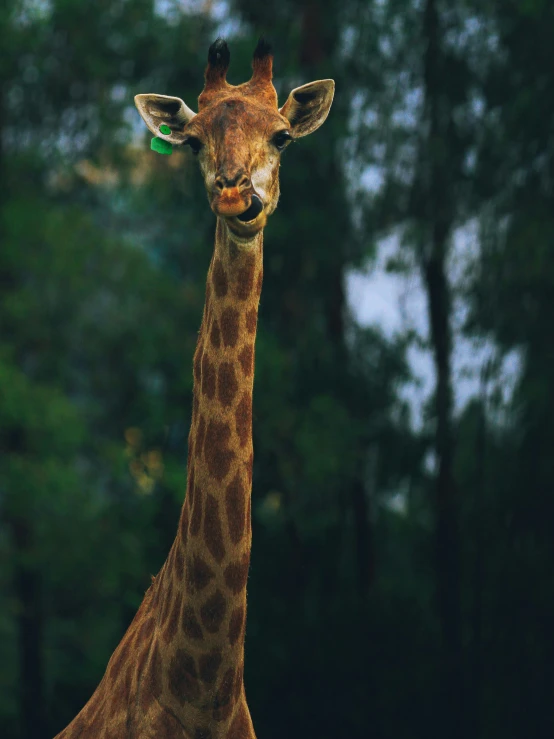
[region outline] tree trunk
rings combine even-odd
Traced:
[[[427,227],[428,241],[422,250],[422,273],[427,294],[430,329],[436,375],[435,411],[436,419],[435,451],[437,456],[438,470],[435,486],[437,597],[443,644],[442,705],[445,721],[441,723],[440,734],[455,737],[465,737],[463,724],[464,712],[461,632],[460,565],[457,492],[453,472],[453,463],[455,443],[452,424],[451,350],[452,340],[450,323],[451,303],[450,288],[446,272],[446,263],[448,240],[453,223],[453,197],[449,161],[449,146],[452,127],[452,111],[448,104],[448,98],[441,86],[448,83],[444,78],[439,19],[436,0],[427,0],[424,12],[424,32],[427,45],[424,62],[425,108],[428,136],[425,146],[424,185],[426,198],[424,215]]]
[[[443,677],[441,681],[443,693],[443,703],[449,726],[448,735],[452,737],[465,737],[462,727],[463,711],[463,687],[461,633],[460,567],[457,490],[453,475],[454,442],[451,415],[452,402],[450,358],[450,339],[448,290],[443,261],[431,259],[425,266],[424,272],[426,281],[437,382],[435,403],[436,411],[436,434],[435,447],[438,464],[438,472],[435,484],[436,535],[437,596],[443,643]]]
[[[472,737],[479,739],[482,732],[481,728],[483,669],[483,640],[482,631],[484,582],[485,576],[485,526],[486,506],[485,502],[486,486],[487,424],[487,400],[488,384],[492,368],[489,362],[481,373],[481,397],[480,414],[476,454],[477,470],[473,519],[475,534],[475,559],[473,568],[472,589],[473,600],[471,618],[472,622],[471,699],[471,724],[470,729]]]

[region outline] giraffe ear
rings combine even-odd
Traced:
[[[151,94],[140,94],[135,96],[135,104],[148,129],[156,136],[173,144],[182,144],[186,137],[183,130],[196,114],[179,98],[170,96]],[[160,131],[160,125],[164,125],[171,129],[170,133],[164,133]]]
[[[292,90],[286,102],[280,110],[281,114],[290,121],[294,138],[307,135],[319,128],[327,118],[334,96],[335,84],[332,79],[313,81]]]

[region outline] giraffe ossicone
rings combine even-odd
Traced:
[[[197,114],[179,98],[152,94],[136,95],[136,105],[149,130],[171,145],[186,145],[198,158],[211,207],[217,218],[214,249],[207,277],[205,305],[193,365],[193,410],[188,445],[187,490],[175,539],[162,569],[152,582],[135,617],[110,660],[102,681],[87,704],[57,739],[105,739],[122,736],[144,739],[179,737],[183,739],[253,739],[255,735],[246,699],[243,679],[247,581],[251,548],[252,428],[252,403],[255,340],[263,271],[263,230],[278,201],[280,154],[292,140],[313,132],[326,120],[333,99],[334,81],[315,81],[294,89],[280,109],[272,79],[272,51],[262,39],[253,54],[253,74],[249,81],[235,87],[225,80],[231,57],[227,44],[219,38],[209,49],[204,88],[199,97]]]

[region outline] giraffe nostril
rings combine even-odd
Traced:
[[[220,174],[215,177],[214,184],[214,188],[220,192],[227,188],[236,188],[240,191],[243,191],[251,187],[251,181],[249,176],[238,172],[236,175],[231,177],[224,174]]]
[[[247,175],[243,175],[240,179],[237,184],[237,187],[241,190],[249,188],[251,186],[251,182],[249,177]]]

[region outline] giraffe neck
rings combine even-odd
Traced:
[[[157,687],[158,700],[182,720],[185,726],[212,725],[215,720],[222,728],[245,712],[243,673],[246,608],[246,585],[251,549],[251,493],[253,456],[252,435],[252,401],[257,314],[262,281],[262,233],[249,248],[231,242],[223,225],[218,219],[214,252],[207,277],[205,306],[193,366],[194,379],[193,410],[189,440],[187,492],[174,544],[156,584],[157,637],[153,656],[163,680]]]

